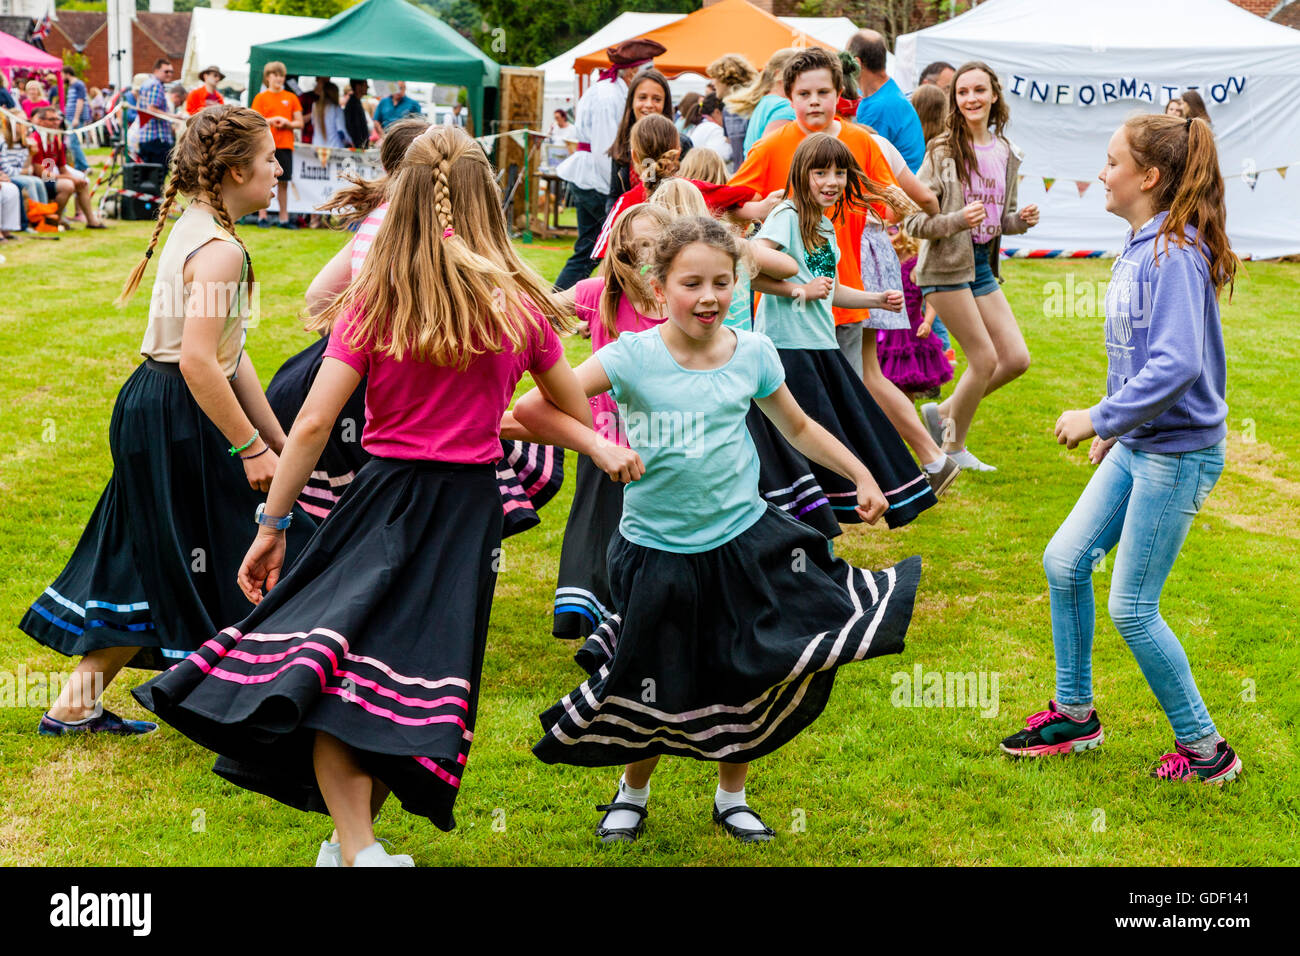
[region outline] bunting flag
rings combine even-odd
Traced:
[[[1288,167],[1282,166],[1284,167],[1278,167],[1277,171],[1282,179],[1286,179],[1286,174]]]
[[[1017,177],[1017,185],[1022,185],[1025,178],[1026,178],[1024,174],[1019,174]]]
[[[1091,181],[1076,181],[1076,185],[1080,199],[1083,197],[1092,183]]]
[[[1043,177],[1043,183],[1045,192],[1049,191],[1056,180],[1056,177]]]

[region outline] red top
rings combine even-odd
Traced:
[[[48,180],[57,178],[67,164],[66,149],[61,131],[50,131],[44,141],[39,132],[34,131],[30,134],[35,150],[32,162],[33,170],[40,170],[38,175]],[[45,141],[48,140],[48,148]]]

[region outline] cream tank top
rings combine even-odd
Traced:
[[[184,268],[189,258],[209,241],[218,240],[239,244],[206,209],[190,205],[182,214],[172,228],[158,258],[158,268],[150,303],[148,324],[140,350],[142,354],[159,362],[173,364],[179,363],[189,292],[185,285]],[[239,282],[207,290],[207,310],[225,308],[226,318],[217,344],[217,359],[227,379],[234,376],[242,353],[250,314],[246,284],[249,262],[245,254]]]

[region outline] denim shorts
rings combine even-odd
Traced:
[[[926,286],[921,288],[922,295],[927,295],[933,292],[945,292],[969,289],[976,298],[997,291],[999,284],[998,279],[994,276],[989,255],[991,242],[973,243],[975,274],[973,281],[950,285]]]

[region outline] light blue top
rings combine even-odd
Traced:
[[[646,469],[642,478],[626,486],[619,532],[633,544],[676,553],[697,553],[717,548],[754,525],[767,509],[758,489],[759,457],[745,422],[752,398],[768,397],[783,384],[785,375],[779,356],[768,338],[740,329],[719,328],[718,335],[735,335],[737,345],[729,362],[715,369],[687,370],[675,361],[661,337],[660,327],[623,335],[594,354],[607,374],[629,446],[641,456]]]
[[[838,348],[832,305],[833,293],[823,299],[805,301],[773,295],[764,295],[760,299],[755,317],[754,330],[764,334],[779,348],[819,350]],[[794,258],[798,266],[798,273],[785,281],[797,284],[807,283],[814,277],[801,234],[797,212],[790,200],[784,200],[774,209],[753,239],[768,239]],[[835,279],[834,265],[838,263],[839,252],[831,222],[823,215],[819,228],[830,244],[831,254],[822,253],[821,258],[830,260],[829,278]]]
[[[346,134],[344,112],[341,106],[330,103],[324,106],[323,110],[324,116],[323,145],[334,148],[345,148],[354,146]]]
[[[419,103],[408,96],[404,96],[400,102],[395,103],[391,95],[381,99],[375,110],[374,119],[384,128],[410,114],[422,114],[422,109]]]
[[[776,120],[795,120],[795,114],[790,101],[781,95],[767,94],[758,103],[750,117],[744,140],[744,150],[746,154],[761,137],[768,124]]]
[[[726,326],[752,331],[753,327],[751,277],[743,262],[737,263],[736,276],[732,292],[732,297],[728,312],[723,321]]]

